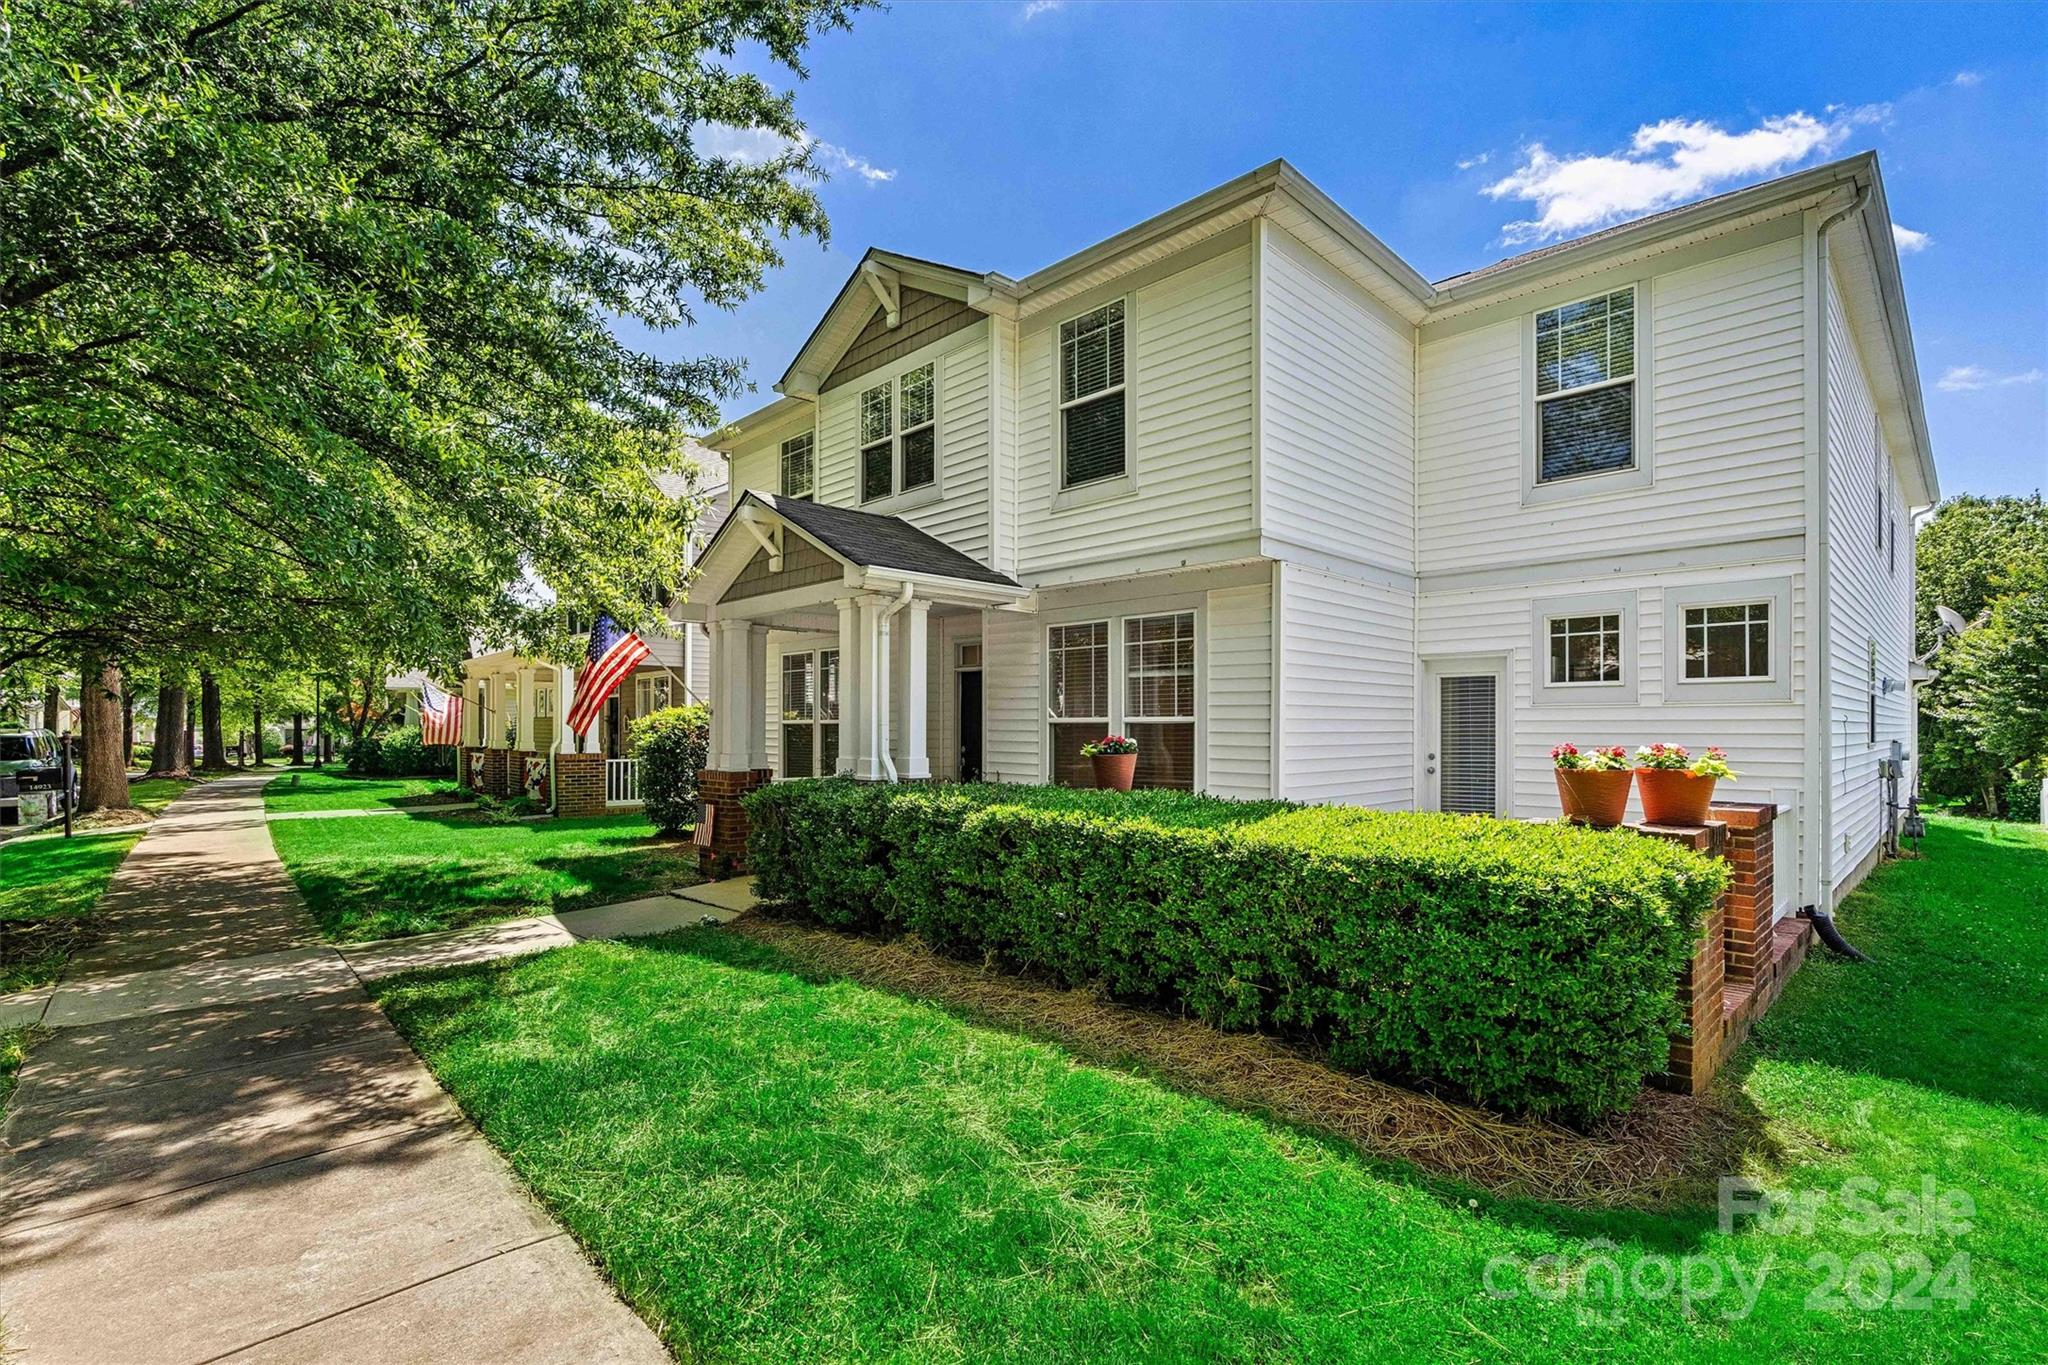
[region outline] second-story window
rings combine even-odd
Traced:
[[[1060,330],[1060,399],[1062,487],[1070,487],[1126,473],[1125,303],[1118,299],[1063,323]]]
[[[781,495],[792,499],[808,501],[815,497],[814,438],[812,433],[806,432],[783,442],[781,449]]]
[[[861,501],[870,501],[934,485],[937,472],[937,448],[935,364],[929,362],[899,376],[895,381],[864,390],[859,404]]]
[[[1635,464],[1635,294],[1633,286],[1537,313],[1535,321],[1535,364],[1538,425],[1538,483],[1634,468]]]

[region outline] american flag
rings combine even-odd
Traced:
[[[464,729],[465,699],[461,696],[445,692],[428,680],[422,680],[420,703],[422,742],[429,745],[456,745],[461,743]]]
[[[599,710],[620,684],[652,651],[636,634],[621,631],[609,616],[600,615],[589,633],[585,665],[578,673],[574,698],[567,717],[568,728],[580,737],[586,735],[594,722]]]

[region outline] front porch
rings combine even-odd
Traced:
[[[747,493],[707,547],[685,619],[704,619],[711,635],[711,725],[708,764],[700,779],[707,864],[743,864],[746,827],[736,799],[773,778],[840,775],[877,782],[929,781],[937,770],[959,775],[956,754],[934,764],[934,733],[949,700],[936,691],[933,680],[953,677],[958,655],[934,656],[934,643],[977,634],[983,612],[1029,610],[1030,595],[1022,586],[896,518]]]

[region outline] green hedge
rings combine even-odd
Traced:
[[[1337,1064],[1408,1082],[1447,1087],[1496,1110],[1585,1119],[1626,1107],[1646,1074],[1662,1070],[1680,1018],[1674,988],[1702,918],[1726,882],[1721,865],[1663,842],[1622,833],[1454,816],[1238,802],[1172,793],[1122,794],[1013,786],[890,786],[823,780],[772,784],[746,797],[758,890],[833,926],[912,931],[945,950],[989,954],[1072,985],[1098,984],[1118,996],[1178,1007],[1225,1029],[1270,1028],[1316,1038]]]
[[[665,832],[677,832],[692,825],[696,817],[698,772],[707,766],[709,712],[702,704],[658,709],[632,722],[629,731],[630,752],[640,765],[639,784],[644,814]]]

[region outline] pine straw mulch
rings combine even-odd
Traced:
[[[1369,1157],[1398,1160],[1497,1195],[1585,1208],[1626,1207],[1665,1209],[1711,1202],[1715,1176],[1740,1172],[1760,1140],[1752,1124],[1710,1101],[1644,1088],[1632,1110],[1584,1133],[1541,1120],[1507,1120],[1484,1110],[1332,1068],[1306,1049],[1260,1034],[1224,1032],[1202,1023],[942,955],[912,936],[886,941],[811,927],[758,910],[723,926],[788,956],[801,969],[923,999],[981,1022],[1054,1042],[1090,1062],[1137,1069],[1171,1086],[1247,1112],[1341,1138]]]

